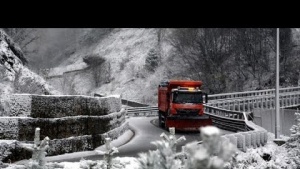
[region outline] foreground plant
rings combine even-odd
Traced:
[[[182,152],[177,153],[174,150],[174,146],[179,140],[183,140],[183,137],[177,140],[174,133],[172,129],[170,131],[172,135],[168,136],[164,133],[160,136],[164,138],[162,141],[156,141],[151,143],[157,146],[157,150],[139,154],[139,165],[141,169],[220,169],[224,168],[225,163],[229,161],[234,153],[236,152],[236,147],[228,141],[222,140],[220,137],[220,131],[217,127],[210,126],[200,128],[201,134],[202,142],[192,142],[183,147]],[[186,158],[177,158],[180,156]]]
[[[35,131],[35,135],[33,148],[31,150],[33,151],[32,158],[30,161],[28,165],[28,168],[35,169],[45,169],[49,168],[46,166],[46,160],[45,158],[47,154],[47,152],[46,152],[49,147],[49,137],[45,137],[41,142],[40,139],[40,128],[36,128]]]

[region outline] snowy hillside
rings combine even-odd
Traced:
[[[55,76],[60,75],[64,72],[68,72],[87,68],[87,67],[82,58],[87,55],[93,54],[104,58],[111,78],[110,78],[109,82],[102,83],[102,86],[92,88],[88,92],[85,90],[89,84],[84,83],[81,81],[88,81],[93,84],[93,79],[87,80],[85,75],[74,77],[73,82],[76,93],[85,94],[101,93],[106,95],[115,94],[120,94],[123,98],[142,102],[152,104],[156,104],[156,90],[159,83],[162,79],[166,78],[165,63],[168,58],[168,53],[171,49],[169,45],[164,41],[158,44],[158,40],[157,29],[115,29],[104,39],[99,43],[88,48],[80,51],[71,55],[69,59],[64,62],[59,66],[50,70],[49,76]],[[162,49],[161,54],[161,62],[154,72],[145,71],[145,62],[148,52],[152,49],[156,49],[160,44]],[[76,74],[80,74],[80,70],[79,72]]]

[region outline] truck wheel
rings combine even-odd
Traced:
[[[169,131],[169,126],[167,126],[167,116],[169,116],[170,112],[170,110],[168,110],[167,113],[164,118],[164,126],[165,130]]]
[[[166,120],[165,118],[164,125],[164,129],[169,132],[169,127],[167,125]]]
[[[162,116],[161,112],[158,113],[159,119],[158,124],[159,122],[159,127],[163,128],[161,127],[163,127],[162,120]]]

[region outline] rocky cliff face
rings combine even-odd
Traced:
[[[31,71],[24,65],[27,61],[19,47],[7,36],[3,30],[0,30],[0,94],[22,93],[41,94],[59,94],[49,86],[44,79]]]
[[[8,95],[15,93],[19,93],[42,94],[60,94],[49,85],[48,85],[44,79],[31,71],[24,65],[27,61],[19,47],[6,35],[4,31],[0,29],[0,113],[3,114],[6,106],[8,105],[7,102]]]

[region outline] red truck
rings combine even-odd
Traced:
[[[169,127],[174,127],[177,129],[183,129],[198,128],[203,126],[212,125],[212,121],[210,117],[204,113],[204,103],[207,103],[207,94],[203,92],[200,88],[202,85],[202,81],[178,80],[172,80],[166,81],[160,83],[158,87],[158,107],[159,125],[164,128],[168,130]]]

